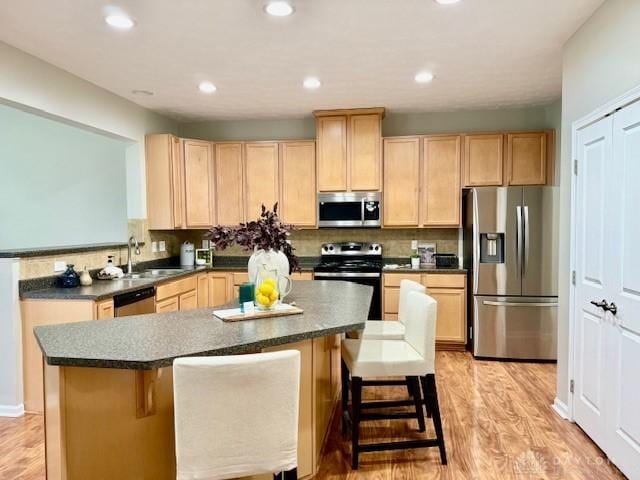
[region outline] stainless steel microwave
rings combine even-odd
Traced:
[[[318,194],[318,224],[319,228],[328,227],[380,227],[382,216],[382,205],[380,192],[348,192],[344,193],[324,193]]]

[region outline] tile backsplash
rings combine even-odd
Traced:
[[[291,233],[291,240],[297,255],[302,256],[320,256],[320,248],[323,243],[352,241],[359,242],[374,242],[382,244],[384,256],[393,257],[408,257],[411,253],[411,240],[428,243],[435,243],[437,253],[458,253],[458,229],[341,229],[321,229],[297,230]],[[233,247],[216,253],[214,255],[225,256],[249,255],[239,247]]]
[[[297,256],[315,257],[320,255],[320,248],[323,243],[352,241],[361,242],[374,242],[382,244],[384,255],[388,257],[408,257],[411,252],[411,241],[416,239],[420,242],[435,243],[437,252],[442,253],[458,253],[458,229],[344,229],[321,229],[295,230],[290,236]],[[130,219],[128,231],[145,244],[141,249],[141,255],[133,257],[134,263],[171,257],[180,255],[180,243],[188,240],[194,243],[197,249],[201,247],[205,230],[167,231],[148,231],[145,219]],[[55,275],[53,265],[56,260],[75,265],[76,270],[101,268],[106,264],[107,256],[114,255],[116,264],[124,265],[127,261],[127,247],[121,247],[87,252],[23,258],[20,262],[21,280]],[[216,252],[216,256],[251,255],[239,247],[235,246],[222,251]],[[151,241],[166,241],[166,252],[152,252]]]

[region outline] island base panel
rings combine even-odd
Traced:
[[[56,367],[46,365],[44,376],[47,480],[113,480],[175,480],[175,457],[172,367],[149,371],[77,367]],[[312,477],[317,470],[324,441],[326,437],[340,382],[334,373],[339,371],[339,334],[264,349],[263,351],[295,349],[301,352],[301,370],[298,463],[298,471],[300,479]],[[270,479],[271,475],[256,477]]]

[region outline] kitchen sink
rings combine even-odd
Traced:
[[[173,276],[173,275],[185,272],[187,270],[180,268],[166,268],[162,269],[149,269],[142,272],[134,272],[129,274],[125,274],[123,278],[129,280],[141,280],[153,278],[159,278]]]

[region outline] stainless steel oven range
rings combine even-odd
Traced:
[[[364,285],[372,286],[374,290],[369,312],[369,319],[381,319],[381,295],[382,263],[382,245],[373,243],[366,243],[347,242],[323,244],[321,250],[321,261],[314,269],[314,280],[339,280],[353,282]]]

